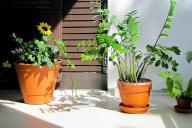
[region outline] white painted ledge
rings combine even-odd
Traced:
[[[150,103],[151,107],[148,113],[142,114],[128,114],[120,112],[118,106],[120,102],[119,98],[117,98],[104,91],[98,90],[78,90],[79,98],[75,99],[71,97],[71,91],[60,91],[58,90],[54,92],[54,101],[46,105],[31,105],[25,104],[21,102],[21,96],[19,92],[15,91],[0,91],[0,128],[191,128],[191,124],[192,114],[182,114],[174,112],[173,107],[175,104],[174,98],[171,98],[165,94],[157,93],[152,93],[152,94]]]

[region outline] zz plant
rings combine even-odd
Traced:
[[[97,31],[96,40],[90,41],[84,41],[79,43],[77,47],[88,46],[94,46],[94,48],[86,51],[81,55],[81,59],[85,61],[94,61],[98,59],[100,63],[101,63],[107,59],[107,54],[110,50],[109,60],[117,67],[119,75],[119,80],[127,82],[140,82],[149,66],[153,65],[154,63],[156,67],[160,66],[163,68],[168,69],[170,66],[174,72],[177,70],[178,63],[173,58],[170,54],[180,55],[180,51],[178,47],[174,46],[164,46],[159,43],[161,38],[167,38],[168,36],[167,30],[171,30],[171,24],[173,19],[174,11],[176,3],[176,0],[170,0],[170,6],[169,11],[167,16],[156,40],[154,44],[150,44],[146,45],[146,53],[144,53],[138,49],[138,42],[141,36],[138,31],[139,28],[138,21],[137,11],[135,10],[127,14],[125,18],[121,23],[117,24],[115,22],[116,18],[113,14],[111,17],[108,9],[96,8],[95,12],[99,14],[99,19],[101,19],[101,22],[98,27]],[[109,32],[113,24],[117,31],[110,34]],[[91,9],[92,9],[98,5],[93,6],[94,2],[91,3],[92,6]]]

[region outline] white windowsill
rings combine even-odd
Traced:
[[[151,96],[150,105],[151,106],[149,112],[142,114],[128,114],[120,112],[118,105],[120,102],[119,98],[112,96],[108,93],[104,91],[98,90],[78,90],[79,99],[72,98],[71,94],[71,90],[66,90],[62,91],[56,90],[54,93],[54,101],[46,105],[29,105],[21,102],[21,94],[17,91],[0,91],[0,127],[3,128],[61,128],[191,128],[191,124],[192,114],[183,114],[177,113],[172,109],[175,104],[175,99],[170,97],[166,94],[153,92]]]

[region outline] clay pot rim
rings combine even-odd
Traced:
[[[132,82],[128,82],[120,81],[118,78],[117,82],[120,83],[122,83],[124,85],[129,85],[129,86],[131,85],[136,86],[143,85],[147,83],[152,84],[152,81],[151,80],[146,78],[143,78],[141,79],[145,81],[136,83]]]
[[[22,65],[20,66],[24,65],[27,66],[31,66],[31,65],[40,67],[41,66],[33,64],[25,63],[19,63],[15,62],[14,65]],[[54,63],[54,65],[59,64],[61,64],[62,60],[58,60],[58,62],[56,63]],[[43,66],[42,67],[47,66],[49,66],[47,64]]]

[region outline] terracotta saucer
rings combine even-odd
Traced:
[[[121,102],[119,105],[121,111],[126,113],[133,114],[139,114],[147,112],[149,108],[149,105],[146,106],[148,107],[140,108],[136,108],[124,106]]]
[[[185,113],[191,113],[192,112],[192,108],[187,109],[185,108],[186,109],[181,108],[176,105],[175,104],[174,108],[176,112]]]

